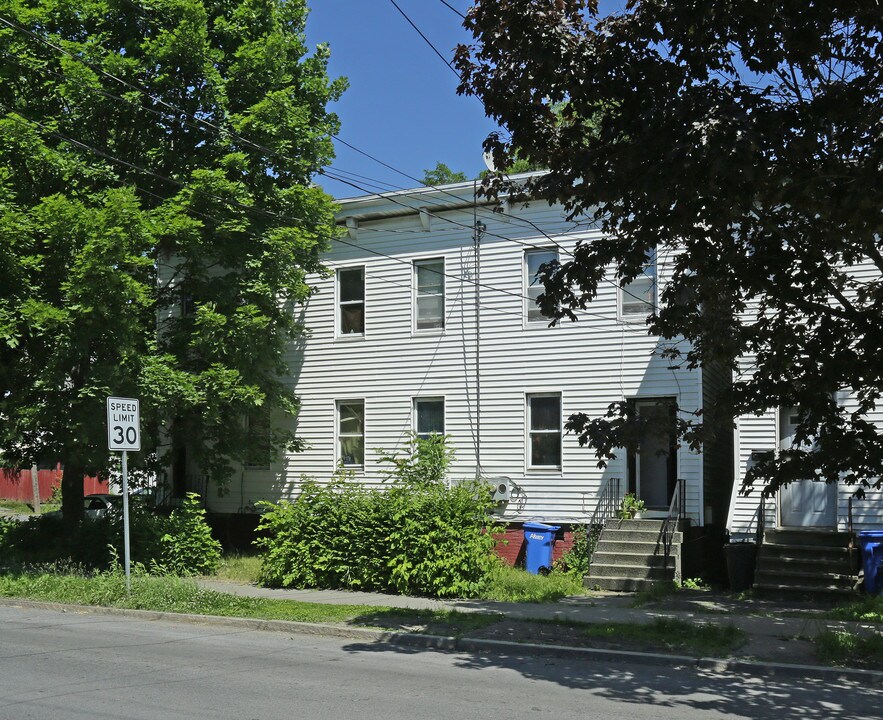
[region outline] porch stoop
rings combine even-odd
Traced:
[[[857,582],[857,566],[860,550],[851,546],[852,536],[848,533],[825,529],[805,528],[766,529],[758,556],[754,588],[761,595],[791,599],[810,599],[832,601],[847,600],[854,595]]]
[[[663,520],[611,520],[601,532],[589,568],[589,573],[584,579],[584,585],[588,588],[598,588],[602,590],[629,592],[645,590],[660,582],[671,582],[681,577],[681,547],[683,536],[681,525],[673,534],[670,557],[666,560],[662,536]]]

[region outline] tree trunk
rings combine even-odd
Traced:
[[[63,471],[61,483],[62,499],[62,509],[63,521],[66,532],[70,533],[76,530],[85,517],[84,508],[84,481],[85,469],[81,462],[68,461],[63,463]]]

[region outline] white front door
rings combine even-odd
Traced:
[[[837,484],[808,479],[794,482],[780,490],[780,522],[783,527],[836,527],[837,495]],[[798,419],[798,411],[793,408],[784,408],[780,410],[779,425],[779,448],[787,449],[792,448]]]

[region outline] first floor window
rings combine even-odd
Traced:
[[[623,320],[630,320],[643,321],[655,310],[657,290],[657,264],[656,249],[654,248],[648,254],[644,265],[641,271],[634,280],[621,286],[620,293],[620,315]]]
[[[445,270],[444,259],[416,260],[414,264],[416,279],[416,301],[415,324],[417,330],[440,329],[444,328],[444,316]]]
[[[416,398],[414,402],[415,418],[415,431],[418,437],[427,439],[434,434],[443,435],[445,431],[444,414],[444,398]]]
[[[357,400],[337,402],[338,442],[338,459],[341,464],[347,467],[364,467],[365,427],[365,401]]]
[[[338,282],[339,322],[338,332],[342,335],[364,335],[365,313],[365,282],[364,267],[339,269],[337,274]]]
[[[543,468],[560,468],[562,451],[561,398],[560,394],[533,394],[527,396],[527,403],[529,434],[529,466]]]
[[[269,412],[263,409],[257,409],[247,415],[247,448],[245,466],[251,468],[268,468],[271,458],[271,432]]]

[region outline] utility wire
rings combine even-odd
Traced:
[[[440,0],[440,2],[451,10],[461,18],[466,19],[466,15],[453,6],[445,0]]]
[[[394,0],[390,0],[391,3],[426,43],[454,74],[459,79],[461,79],[460,74],[419,28]]]

